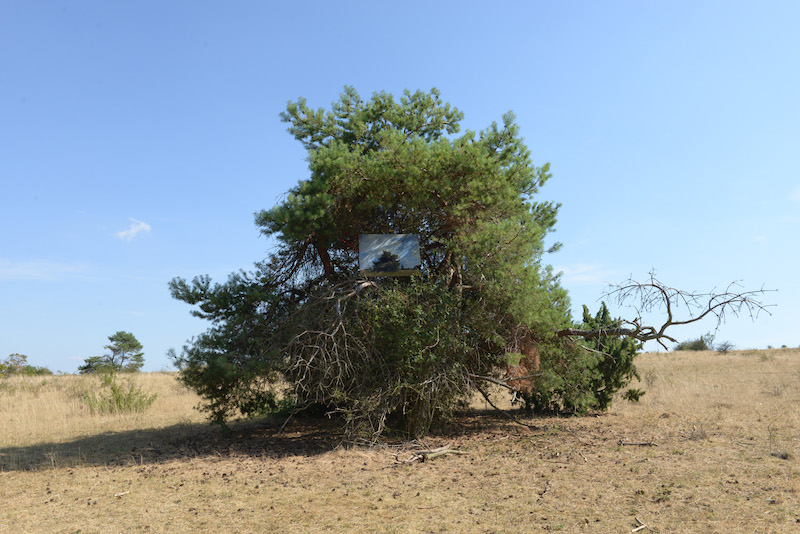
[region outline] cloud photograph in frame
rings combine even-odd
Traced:
[[[419,273],[421,269],[419,236],[415,234],[359,234],[359,269],[364,276],[408,276]]]

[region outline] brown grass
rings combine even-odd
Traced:
[[[638,405],[618,400],[609,413],[592,417],[524,419],[532,428],[517,425],[500,415],[478,412],[466,414],[423,444],[399,444],[368,448],[339,446],[340,438],[329,423],[296,420],[279,436],[279,422],[253,421],[239,423],[225,436],[208,426],[194,409],[198,398],[176,384],[173,374],[140,375],[142,386],[160,397],[146,414],[115,416],[90,415],[78,400],[87,377],[16,378],[0,385],[0,532],[351,532],[629,532],[645,523],[641,532],[800,532],[800,350],[764,351],[645,354],[638,361],[646,394]],[[435,447],[446,443],[469,454],[444,456],[424,463],[399,464],[419,446]]]

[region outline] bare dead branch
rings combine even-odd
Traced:
[[[761,312],[771,314],[768,308],[775,305],[762,303],[761,297],[775,290],[762,289],[743,291],[739,282],[735,281],[719,292],[714,289],[707,293],[685,291],[668,286],[657,279],[652,270],[649,281],[639,282],[631,278],[621,284],[611,285],[603,296],[614,300],[618,305],[631,308],[635,311],[635,318],[628,320],[624,320],[614,327],[596,330],[564,329],[557,333],[559,337],[575,337],[590,339],[607,336],[620,336],[632,338],[643,342],[656,341],[666,349],[665,340],[675,343],[676,339],[666,333],[669,328],[698,322],[710,316],[716,320],[715,331],[723,324],[729,315],[738,316],[748,314],[754,321]],[[666,317],[660,326],[643,325],[643,315],[664,310]],[[680,310],[685,310],[686,317],[678,318],[675,314]]]
[[[375,283],[371,281],[365,280],[357,282],[354,289],[348,293],[344,295],[337,298],[336,303],[336,310],[337,316],[341,317],[342,313],[341,306],[342,301],[350,299],[350,298],[359,296],[360,292],[369,286],[373,288],[377,287]],[[334,295],[329,298],[336,298]]]

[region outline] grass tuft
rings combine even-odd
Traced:
[[[140,413],[148,410],[157,398],[157,394],[146,393],[141,386],[137,386],[131,376],[121,384],[114,373],[101,376],[102,388],[97,392],[87,392],[81,397],[92,414]]]

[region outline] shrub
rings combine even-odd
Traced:
[[[721,354],[727,354],[727,353],[735,348],[734,344],[728,341],[726,341],[719,343],[716,347],[716,351]]]
[[[711,350],[713,346],[713,335],[709,333],[694,340],[689,340],[678,343],[673,350],[676,351],[702,351]]]
[[[124,384],[117,381],[115,373],[108,372],[100,374],[101,386],[100,391],[84,393],[82,399],[92,413],[118,413],[145,412],[157,398],[157,394],[149,394],[143,391],[141,387],[136,386],[132,378],[128,378]]]
[[[4,360],[0,362],[0,377],[7,377],[13,375],[24,375],[28,376],[41,375],[53,375],[52,371],[45,367],[34,366],[27,363],[27,356],[22,354],[15,353],[10,355]]]
[[[554,412],[585,413],[591,410],[606,411],[610,406],[614,395],[629,384],[633,378],[640,378],[633,361],[641,348],[641,343],[626,337],[607,335],[585,341],[578,345],[566,345],[557,349],[545,348],[541,355],[542,367],[540,376],[536,378],[534,391],[530,399],[526,399],[530,408],[537,412]],[[620,326],[620,320],[611,318],[607,306],[603,302],[596,316],[592,317],[584,305],[583,327],[588,330],[612,329]],[[630,390],[623,396],[629,400],[638,400],[645,392],[641,390]]]
[[[21,374],[28,376],[34,376],[53,375],[53,372],[49,369],[42,366],[38,366],[26,365]]]

